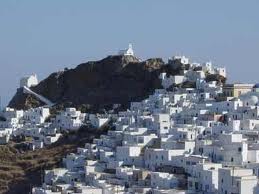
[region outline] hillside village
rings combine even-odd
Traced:
[[[92,126],[98,129],[111,121],[114,129],[82,147],[78,147],[76,153],[72,153],[63,158],[63,167],[44,171],[44,182],[41,187],[32,188],[32,194],[72,194],[76,193],[95,194],[132,193],[169,194],[173,193],[182,194],[206,193],[213,194],[246,194],[259,193],[259,186],[258,182],[259,170],[259,84],[227,84],[221,81],[227,78],[226,69],[214,66],[211,62],[201,63],[194,63],[184,56],[174,56],[167,61],[172,70],[181,68],[179,72],[173,75],[165,71],[159,75],[163,88],[158,88],[147,98],[138,102],[131,102],[128,110],[116,112],[107,112],[103,114],[84,113],[73,107],[68,107],[54,115],[50,113],[54,104],[44,97],[31,91],[30,87],[37,85],[38,81],[36,75],[21,79],[20,87],[25,88],[25,92],[30,92],[45,103],[45,106],[23,110],[6,107],[1,114],[0,129],[0,144],[5,144],[18,138],[24,139],[29,149],[36,150],[55,143],[65,133],[78,130],[84,126]],[[131,44],[128,49],[119,52],[119,55],[134,56]],[[220,77],[220,80],[208,79],[211,77]]]

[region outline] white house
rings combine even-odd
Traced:
[[[222,164],[218,163],[205,163],[203,164],[197,164],[193,167],[190,178],[189,176],[188,179],[188,189],[192,191],[198,192],[211,193],[216,193],[218,189],[218,169],[221,168],[222,168]]]
[[[38,81],[37,76],[36,74],[34,74],[30,75],[31,76],[21,78],[20,83],[20,87],[24,87],[25,86],[29,88],[33,86],[34,86],[38,85]]]
[[[116,149],[116,160],[119,161],[123,161],[123,164],[127,165],[131,165],[142,166],[143,160],[142,156],[141,158],[140,156],[141,152],[141,147],[137,146],[118,146]]]
[[[85,120],[86,115],[85,113],[81,113],[81,111],[78,111],[74,108],[66,108],[66,110],[61,112],[59,115],[57,115],[54,121],[54,125],[58,128],[64,130],[78,130],[83,124]]]
[[[159,172],[151,172],[151,186],[152,188],[169,189],[176,188],[178,186],[179,182],[178,178],[172,174]]]
[[[236,167],[230,168],[232,167],[228,168],[221,168],[219,169],[218,180],[218,193],[221,194],[230,194],[234,193],[245,194],[253,194],[258,193],[258,181],[257,177],[253,174],[253,170],[251,169],[245,169]]]
[[[43,107],[39,107],[37,108],[32,108],[24,112],[23,119],[28,122],[32,124],[40,124],[44,123],[46,119],[50,116],[50,113],[49,108]]]

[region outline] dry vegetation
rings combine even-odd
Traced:
[[[84,144],[88,142],[92,142],[93,138],[99,137],[101,134],[106,133],[110,126],[106,126],[101,129],[97,129],[81,128],[78,132],[64,135],[58,142],[46,148],[34,151],[27,151],[23,152],[22,150],[17,148],[17,144],[13,143],[4,146],[0,146],[0,193],[17,194],[26,194],[30,192],[32,186],[37,186],[41,185],[43,177],[43,173],[45,169],[51,169],[58,166],[62,165],[61,161],[64,156],[71,152],[75,152],[77,147],[84,146]]]

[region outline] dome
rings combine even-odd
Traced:
[[[258,102],[258,97],[254,95],[251,96],[246,99],[246,102],[251,106],[253,106],[257,104]]]
[[[256,104],[258,101],[258,97],[254,95],[250,97],[250,101]]]
[[[240,99],[241,100],[243,101],[245,105],[250,106],[254,106],[259,102],[259,98],[255,95],[251,95],[248,94],[241,96]]]
[[[257,83],[252,87],[255,88],[259,88],[259,83]]]

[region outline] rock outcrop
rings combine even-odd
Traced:
[[[159,78],[159,74],[164,64],[163,60],[159,58],[149,59],[145,61],[141,61],[133,56],[109,56],[99,61],[93,61],[81,64],[74,69],[67,69],[61,72],[52,73],[49,77],[42,81],[37,86],[30,88],[35,92],[47,98],[59,106],[84,106],[93,111],[98,111],[105,108],[110,109],[115,104],[121,104],[122,107],[126,108],[131,101],[138,101],[144,99],[156,89],[161,87],[161,82]],[[18,89],[17,92],[10,102],[8,106],[19,109],[26,109],[42,105],[42,103],[31,95],[23,94],[22,89]]]

